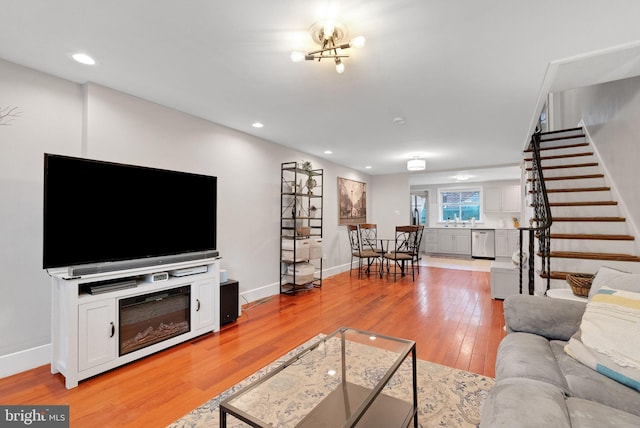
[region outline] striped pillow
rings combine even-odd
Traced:
[[[582,363],[604,375],[639,391],[640,391],[640,293],[618,290],[603,286],[592,296],[587,306],[578,331],[569,341],[565,348],[567,353]]]

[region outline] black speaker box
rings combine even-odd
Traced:
[[[238,317],[239,297],[239,285],[238,281],[229,279],[225,282],[220,283],[220,325],[224,325],[236,321]]]

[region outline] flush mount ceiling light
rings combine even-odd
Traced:
[[[342,24],[329,20],[324,22],[319,22],[313,25],[309,31],[314,42],[321,46],[321,48],[307,53],[299,52],[292,52],[290,57],[293,62],[301,62],[307,60],[313,60],[332,59],[335,63],[337,73],[343,73],[345,69],[343,58],[349,58],[343,51],[352,47],[357,48],[364,46],[366,41],[363,36],[359,36],[346,42],[347,34],[346,28]]]
[[[97,63],[96,62],[93,58],[88,55],[84,53],[76,53],[72,55],[72,58],[76,61],[82,64],[89,65],[94,65]]]
[[[418,171],[425,170],[426,168],[426,162],[424,159],[414,158],[410,159],[407,163],[407,170],[412,171]]]

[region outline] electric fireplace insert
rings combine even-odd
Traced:
[[[190,331],[190,285],[119,300],[119,355],[121,356]]]

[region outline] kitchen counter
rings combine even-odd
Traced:
[[[449,254],[467,256],[471,257],[471,239],[472,231],[477,230],[495,230],[495,255],[496,259],[510,259],[513,252],[517,251],[519,246],[519,237],[518,230],[513,228],[492,228],[476,224],[476,227],[443,227],[433,227],[425,228],[422,240],[422,251],[428,254]]]

